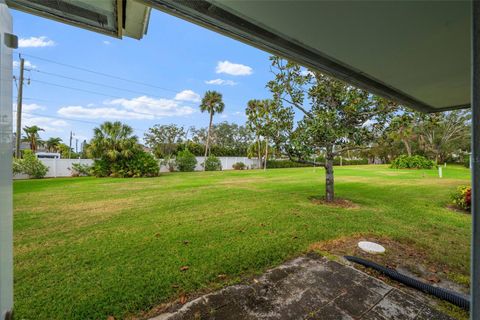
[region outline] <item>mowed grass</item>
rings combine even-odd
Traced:
[[[324,195],[324,173],[322,168],[277,169],[267,170],[182,173],[165,174],[157,178],[136,179],[94,178],[74,178],[14,181],[15,275],[15,310],[17,319],[105,319],[111,315],[119,319],[135,315],[163,302],[171,301],[183,293],[204,291],[237,281],[243,276],[261,272],[305,251],[314,242],[362,233],[387,236],[400,241],[409,241],[428,254],[431,261],[448,265],[452,275],[468,279],[471,216],[446,209],[451,194],[457,186],[469,183],[469,170],[459,167],[444,168],[444,179],[438,179],[436,170],[393,170],[383,166],[335,167],[336,196],[354,201],[359,207],[347,209],[314,204],[309,198]],[[189,266],[187,271],[180,271],[181,266]]]

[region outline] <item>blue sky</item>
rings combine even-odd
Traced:
[[[267,53],[153,9],[147,35],[140,41],[127,38],[119,40],[13,10],[14,30],[20,40],[20,46],[13,59],[18,61],[18,54],[22,53],[30,70],[24,76],[31,79],[30,84],[24,87],[24,111],[23,124],[28,125],[36,124],[45,129],[42,138],[60,136],[66,143],[71,129],[80,140],[91,138],[93,126],[106,120],[120,120],[132,126],[140,139],[147,129],[155,124],[165,124],[174,123],[187,126],[207,126],[208,115],[198,111],[199,99],[206,90],[216,90],[222,93],[226,107],[224,114],[215,118],[215,122],[226,121],[242,124],[246,121],[244,111],[247,101],[253,98],[261,99],[270,97],[265,85],[272,77]],[[148,84],[142,85],[110,78],[49,62],[41,59],[46,59]],[[66,78],[72,78],[104,84],[99,86]],[[18,67],[14,61],[14,74],[18,74]],[[79,89],[93,92],[77,91]],[[121,90],[106,87],[117,87]]]

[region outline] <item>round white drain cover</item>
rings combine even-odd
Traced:
[[[378,254],[383,253],[385,252],[385,248],[382,246],[376,243],[367,241],[361,241],[358,243],[358,247],[364,251],[369,252],[367,253]]]

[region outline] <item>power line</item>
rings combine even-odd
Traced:
[[[53,115],[42,114],[31,112],[23,112],[23,114],[26,114],[34,116],[49,118],[63,120],[83,123],[96,125],[100,126],[102,124],[101,122],[97,122],[79,119],[74,119],[66,117],[57,116]],[[135,130],[139,132],[145,132],[145,130],[133,127],[131,127]]]
[[[59,87],[72,90],[83,92],[100,95],[108,97],[117,99],[119,98],[123,99],[123,97],[111,95],[99,92],[86,89],[79,88],[75,87],[67,86],[59,84],[53,83],[46,81],[35,79],[31,79],[31,81],[48,85],[53,86]]]
[[[72,77],[62,75],[54,73],[38,70],[40,69],[34,69],[30,71],[32,71],[44,74],[61,78],[75,81],[94,85],[112,89],[123,91],[140,94],[148,96],[155,98],[151,93],[148,93],[140,91],[123,88],[114,86],[107,85],[102,83],[90,81]]]
[[[43,80],[31,79],[31,81],[48,85],[67,89],[72,90],[94,94],[116,99],[125,99],[124,97],[112,95],[107,94],[95,91],[79,88],[75,87],[67,86],[55,83],[48,82]],[[135,111],[127,110],[129,112],[135,114],[152,116],[153,117],[158,117],[159,115],[151,113],[147,113]],[[142,104],[144,104],[158,107],[158,104],[153,103],[144,101],[141,101]]]
[[[154,85],[144,82],[133,80],[110,74],[93,70],[87,68],[76,66],[69,64],[63,63],[48,59],[28,54],[21,53],[22,55],[39,60],[47,62],[82,71],[114,79],[132,83],[158,89],[177,93],[177,90],[170,89]]]

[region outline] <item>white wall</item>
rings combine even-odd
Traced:
[[[70,177],[72,174],[71,168],[73,163],[79,163],[89,165],[93,164],[93,159],[56,159],[40,158],[39,160],[48,167],[48,171],[45,177]],[[233,170],[232,165],[237,162],[242,162],[250,169],[259,168],[259,161],[255,158],[250,159],[246,157],[219,157],[222,164],[222,170]],[[203,167],[201,165],[204,161],[204,157],[196,157],[197,161],[196,171],[203,171]],[[13,176],[14,179],[28,179],[28,176],[21,174]],[[168,172],[168,167],[161,165],[160,168],[160,172]]]
[[[39,160],[48,167],[48,171],[45,177],[70,177],[72,174],[71,168],[73,163],[79,163],[89,165],[93,164],[93,159],[56,159],[40,158]],[[14,175],[14,179],[26,179],[29,177],[23,174]]]
[[[222,170],[233,170],[232,166],[234,165],[232,164],[239,162],[243,162],[248,168],[249,169],[258,169],[259,167],[259,161],[255,158],[250,159],[247,157],[218,157],[222,164]],[[202,163],[204,162],[204,157],[196,157],[197,163],[195,170],[196,171],[203,171]],[[167,167],[162,165],[160,171],[163,172],[168,172],[168,168]]]

